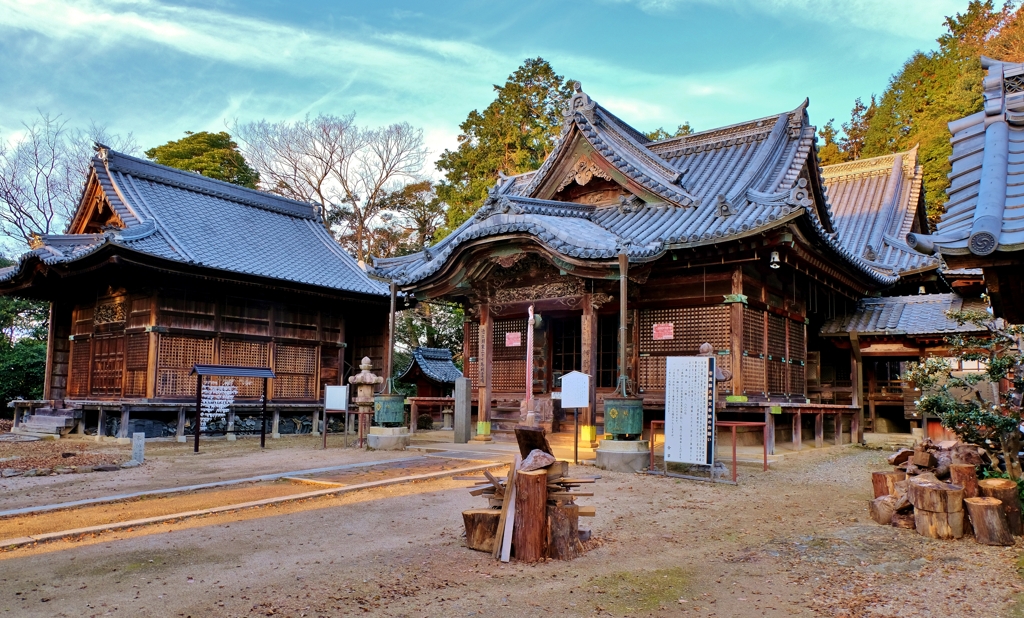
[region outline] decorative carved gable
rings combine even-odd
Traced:
[[[565,174],[557,188],[556,193],[563,191],[569,184],[575,181],[577,185],[582,186],[587,185],[594,176],[607,180],[612,180],[610,174],[598,166],[588,157],[580,157],[572,168]]]
[[[88,183],[68,233],[73,234],[90,234],[99,233],[112,228],[124,229],[126,226],[124,222],[113,208],[95,174],[91,174]]]

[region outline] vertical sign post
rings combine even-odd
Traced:
[[[589,406],[589,393],[590,375],[577,371],[573,371],[561,377],[561,408],[575,408],[574,445],[574,464],[578,464],[578,442],[579,434],[578,430],[579,408]]]
[[[347,445],[347,432],[349,389],[348,385],[329,385],[325,387],[324,419],[323,434],[323,449],[327,448],[327,417],[328,411],[345,413],[344,420],[346,427],[346,447]]]
[[[664,461],[713,466],[715,455],[715,405],[716,389],[714,357],[666,357],[666,401],[665,448]]]

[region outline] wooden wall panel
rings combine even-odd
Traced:
[[[195,396],[195,378],[191,374],[194,364],[214,364],[214,340],[210,338],[179,336],[160,334],[157,364],[157,384],[156,393],[158,397],[172,397]]]
[[[317,348],[312,346],[305,346],[277,344],[275,348],[274,372],[277,377],[273,382],[273,399],[312,399],[318,395],[315,391],[317,362],[316,363]]]

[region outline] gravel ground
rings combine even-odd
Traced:
[[[1023,583],[1016,569],[1021,546],[997,549],[978,545],[972,540],[936,541],[869,521],[870,470],[885,469],[884,452],[845,447],[787,457],[766,474],[753,465],[741,468],[740,486],[710,485],[682,480],[609,473],[591,487],[597,495],[579,501],[597,507],[597,517],[582,522],[592,527],[596,538],[589,552],[573,563],[500,564],[463,546],[460,510],[481,506],[481,500],[468,495],[465,482],[431,481],[204,518],[29,547],[0,554],[0,614],[24,616],[491,616],[582,615],[691,616],[1016,616]]]

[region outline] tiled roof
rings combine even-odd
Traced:
[[[929,294],[921,295],[861,299],[853,315],[834,318],[826,322],[819,331],[823,335],[845,335],[854,332],[864,335],[910,335],[949,334],[957,332],[976,332],[986,330],[972,324],[959,325],[945,315],[945,311],[973,310],[984,311],[986,306],[982,300],[967,300],[956,294]]]
[[[390,259],[374,259],[374,272],[403,286],[417,284],[438,271],[459,246],[473,239],[511,234],[528,234],[555,252],[576,259],[608,259],[624,249],[632,262],[652,261],[672,249],[707,245],[754,235],[803,216],[820,241],[879,284],[892,284],[898,279],[889,272],[881,272],[836,240],[829,205],[815,195],[816,174],[809,180],[800,176],[811,156],[814,170],[815,129],[807,121],[806,102],[792,111],[728,127],[653,143],[578,90],[570,103],[559,144],[537,172],[501,178],[484,205],[472,218],[425,252]],[[613,168],[607,173],[623,186],[638,187],[645,197],[636,195],[619,205],[595,207],[545,199],[558,181],[553,175],[581,146],[592,151]]]
[[[344,291],[375,295],[387,295],[387,286],[370,278],[327,232],[314,206],[253,190],[102,149],[92,162],[92,169],[106,197],[125,227],[96,234],[48,235],[39,238],[32,251],[22,256],[18,267],[0,272],[0,282],[15,278],[27,262],[36,259],[50,265],[72,262],[110,245],[169,260],[226,271]],[[86,208],[80,208],[76,217],[85,217]]]
[[[444,348],[433,348],[419,347],[413,350],[413,359],[409,366],[397,380],[404,381],[413,367],[418,365],[422,372],[431,379],[444,384],[454,384],[456,379],[463,377],[463,373],[453,364],[451,350]]]
[[[879,272],[904,274],[937,268],[940,260],[915,251],[906,245],[905,236],[912,231],[920,231],[923,223],[922,184],[922,169],[918,164],[916,147],[910,151],[822,167],[822,172],[838,233],[837,238],[852,254],[860,256]]]
[[[986,256],[998,251],[1006,252],[1024,250],[1024,64],[1011,64],[983,58],[983,66],[988,69],[988,75],[984,80],[984,110],[949,124],[953,151],[950,159],[952,166],[946,211],[939,221],[934,235],[910,234],[907,239],[910,245],[922,251],[953,255],[969,255]]]

